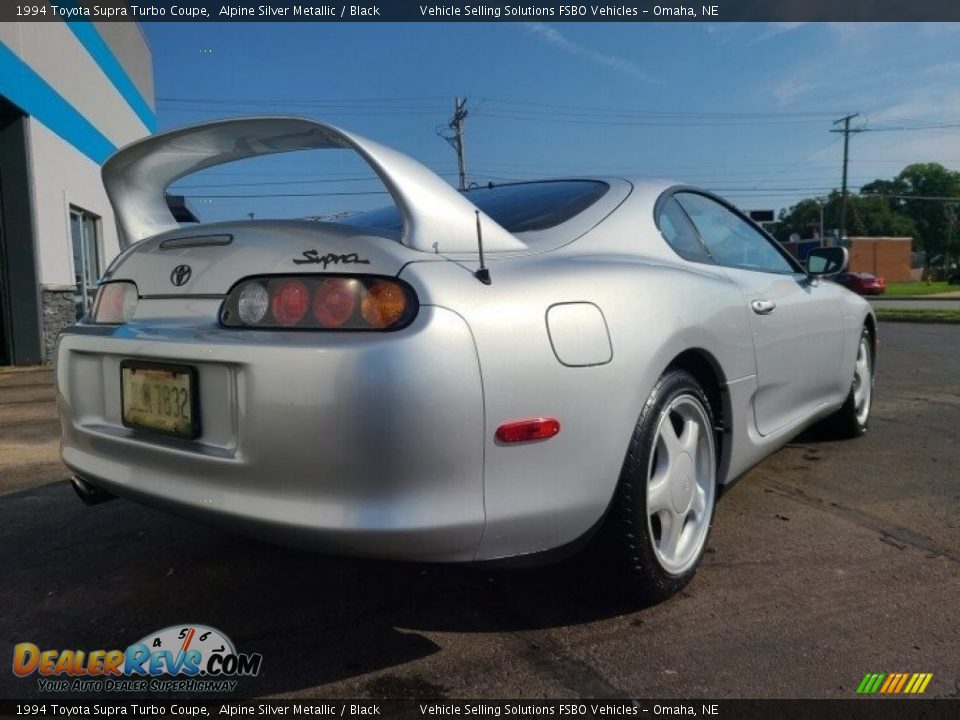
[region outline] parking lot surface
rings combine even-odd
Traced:
[[[17,679],[10,671],[13,644],[28,641],[45,648],[121,649],[154,630],[182,623],[203,623],[224,631],[242,652],[261,652],[264,659],[260,677],[241,680],[236,696],[489,698],[494,697],[800,697],[851,698],[865,672],[932,672],[926,696],[960,697],[960,330],[951,326],[883,324],[872,430],[861,440],[831,443],[809,432],[751,471],[721,499],[703,568],[681,595],[656,606],[642,607],[626,592],[619,576],[596,553],[547,568],[522,570],[393,564],[326,557],[231,536],[120,500],[88,509],[77,500],[56,457],[56,420],[49,372],[0,373],[0,688],[0,698],[37,697],[37,678]]]

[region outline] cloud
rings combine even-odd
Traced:
[[[922,75],[930,77],[949,77],[954,80],[960,73],[960,62],[945,62],[935,64],[927,67],[922,70]]]
[[[771,22],[764,25],[764,29],[753,41],[754,44],[766,41],[783,34],[791,32],[810,23],[803,22]]]
[[[788,105],[797,99],[817,89],[819,85],[800,76],[794,76],[783,80],[776,84],[771,91],[780,106]]]
[[[891,178],[908,164],[918,162],[938,162],[953,170],[960,169],[960,129],[909,129],[914,124],[922,125],[940,122],[955,123],[960,113],[960,91],[949,81],[942,83],[927,84],[908,88],[899,99],[888,99],[887,103],[865,114],[865,128],[903,127],[908,129],[899,131],[869,132],[857,135],[851,144],[850,169],[853,178]],[[854,186],[860,184],[854,179]]]
[[[877,41],[883,41],[883,35],[892,28],[896,29],[908,23],[897,24],[893,23],[855,22],[831,22],[827,25],[833,36],[849,50],[851,45],[855,45],[860,52],[871,49],[876,45]]]
[[[524,24],[525,29],[531,34],[543,41],[567,53],[608,68],[622,74],[630,76],[647,83],[660,84],[660,81],[647,73],[637,64],[620,56],[603,53],[580,45],[570,40],[556,29],[544,23],[535,22]]]

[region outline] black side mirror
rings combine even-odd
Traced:
[[[847,269],[849,258],[848,249],[841,247],[824,247],[811,249],[806,259],[807,271],[810,276],[816,276],[831,275],[843,272]]]

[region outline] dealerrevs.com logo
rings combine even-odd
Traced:
[[[252,677],[259,674],[263,657],[258,653],[238,653],[232,641],[220,631],[203,625],[183,625],[169,627],[148,635],[125,649],[102,650],[43,649],[26,641],[14,647],[13,673],[23,679],[37,674],[38,690],[44,692],[229,692],[235,691],[239,677]]]

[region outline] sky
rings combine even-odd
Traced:
[[[746,23],[407,23],[403,24],[249,23],[143,23],[153,54],[159,128],[166,129],[214,118],[269,114],[298,115],[327,121],[403,151],[455,183],[456,155],[444,138],[456,95],[468,98],[465,142],[468,180],[480,183],[555,176],[621,174],[666,177],[714,190],[744,209],[779,209],[840,187],[843,142],[832,121],[858,111],[851,125],[868,131],[851,136],[849,181],[853,189],[876,178],[890,178],[911,162],[939,162],[957,171],[960,162],[960,24]],[[204,221],[241,217],[301,217],[381,206],[388,201],[379,183],[354,155],[341,151],[314,151],[234,163],[186,178],[172,188],[185,194]]]

